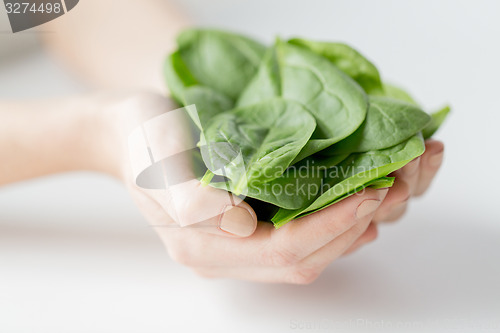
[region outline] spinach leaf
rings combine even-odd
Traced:
[[[373,63],[372,63],[356,50],[349,46],[343,43],[323,42],[312,41],[298,38],[290,39],[289,43],[307,48],[315,53],[325,57],[341,70],[352,78],[364,89],[367,94],[380,94],[383,90],[379,72]]]
[[[319,151],[343,139],[354,132],[364,120],[367,110],[367,97],[361,88],[351,79],[326,59],[304,48],[278,41],[273,50],[267,54],[256,76],[250,83],[238,100],[237,105],[249,105],[260,100],[265,100],[278,94],[283,98],[299,102],[315,117],[317,126],[312,137],[294,162],[298,161]]]
[[[316,196],[320,190],[323,177],[323,173],[320,169],[315,173],[310,173],[306,176],[298,176],[295,169],[287,169],[283,175],[271,181],[256,186],[251,184],[245,189],[243,194],[247,197],[257,199],[263,202],[269,203],[281,208],[290,209],[298,209],[307,203],[307,201]],[[234,193],[236,184],[230,181],[224,182],[213,182],[209,185],[216,188],[223,189]]]
[[[177,39],[179,56],[188,69],[191,74],[199,84],[210,87],[234,100],[238,97],[241,92],[255,74],[266,49],[263,45],[247,37],[222,31],[207,29],[192,29],[182,32]]]
[[[383,85],[383,89],[384,91],[382,95],[391,98],[403,101],[418,106],[418,104],[414,99],[408,92],[401,88],[391,84],[385,83]]]
[[[366,184],[368,188],[369,187],[375,189],[379,189],[392,187],[395,181],[395,177],[381,177],[381,178],[374,180]]]
[[[193,86],[198,84],[197,80],[193,76],[182,59],[178,50],[169,55],[166,60],[164,66],[164,74],[166,81],[167,81],[171,96],[178,104],[183,106],[186,105],[184,98],[184,92],[187,87]]]
[[[327,171],[324,182],[325,186],[325,191],[318,197],[308,205],[295,210],[289,210],[281,208],[272,219],[276,226],[280,226],[297,217],[302,214],[324,208],[330,205],[339,198],[351,192],[373,180],[386,176],[395,170],[399,169],[424,152],[425,148],[422,136],[419,134],[396,146],[382,150],[353,154],[336,166]]]
[[[369,107],[366,118],[362,125],[351,135],[345,139],[328,148],[325,154],[342,154],[384,149],[398,144],[406,140],[422,130],[430,121],[429,115],[414,105],[384,97],[370,96],[369,101]]]
[[[206,165],[226,165],[225,170],[226,174],[222,174],[219,170],[210,170],[215,174],[228,177],[235,184],[233,188],[236,194],[241,193],[247,187],[255,186],[268,182],[281,176],[309,139],[315,128],[315,120],[299,103],[280,99],[274,99],[261,103],[235,109],[219,114],[211,120],[203,132],[205,144],[215,145],[225,143],[226,149],[211,151],[210,161],[205,161]],[[244,173],[242,173],[240,166],[233,163],[227,163],[227,156],[234,156],[235,150],[241,153],[244,165]]]
[[[337,155],[329,157],[316,156],[315,158],[309,157],[296,164],[291,166],[278,178],[255,187],[250,186],[245,194],[246,196],[276,205],[276,206],[287,209],[297,209],[303,206],[318,194],[321,189],[326,170],[336,165],[349,156],[347,155]],[[234,185],[229,181],[224,183],[210,184],[215,187],[232,191]]]
[[[424,139],[427,139],[434,135],[435,133],[443,123],[450,111],[450,106],[446,106],[441,109],[431,114],[431,120],[429,124],[422,130],[422,132]]]
[[[422,129],[422,133],[425,140],[430,138],[437,131],[444,121],[451,110],[450,106],[444,106],[443,108],[429,115],[432,117],[426,127]],[[385,96],[400,100],[418,106],[418,103],[414,99],[408,92],[401,88],[390,84],[384,83],[384,94]]]
[[[242,106],[251,105],[257,103],[280,96],[281,96],[281,81],[280,70],[277,58],[277,51],[275,46],[271,46],[268,50],[263,58],[255,77],[251,80],[247,86],[242,92],[237,101],[236,106]]]
[[[184,105],[188,105],[195,104],[200,123],[199,127],[201,129],[215,116],[221,112],[231,110],[234,106],[234,102],[228,97],[218,92],[211,88],[197,85],[184,89]]]
[[[323,207],[315,209],[299,215],[295,218],[301,218],[308,215],[312,214],[323,209],[340,201],[369,187],[375,189],[388,188],[393,186],[396,177],[382,177],[377,179],[369,181],[357,187],[353,190],[337,198],[327,205]],[[283,223],[275,224],[276,230],[282,226],[288,222]]]
[[[362,89],[353,81],[324,58],[302,48],[287,44],[281,43],[278,49],[279,53],[280,71],[282,79],[282,97],[289,99],[296,100],[306,107],[316,119],[317,127],[313,139],[322,141],[323,145],[310,145],[315,149],[307,151],[309,156],[319,148],[323,149],[337,142],[351,134],[359,127],[364,120],[367,110],[367,98]]]
[[[359,52],[344,44],[312,41],[295,38],[285,43],[279,40],[267,50],[262,44],[241,35],[210,29],[190,29],[180,34],[177,40],[178,49],[167,58],[165,65],[165,76],[173,98],[183,106],[195,104],[198,112],[194,114],[194,107],[187,110],[200,130],[199,152],[207,170],[201,183],[228,190],[238,195],[244,194],[256,211],[263,212],[278,228],[292,219],[308,215],[343,199],[367,187],[391,187],[394,179],[386,176],[422,154],[425,148],[423,140],[434,134],[449,112],[448,106],[430,116],[423,112],[413,98],[402,89],[382,82],[377,68]]]

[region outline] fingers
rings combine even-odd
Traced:
[[[348,255],[356,251],[362,247],[363,246],[375,240],[378,236],[378,229],[377,224],[373,223],[370,223],[367,229],[342,255]]]
[[[232,235],[242,237],[250,236],[255,230],[257,225],[257,218],[252,208],[246,203],[239,198],[225,191],[213,188],[209,186],[203,186],[198,180],[192,180],[184,183],[169,187],[171,199],[166,206],[167,210],[180,226],[184,227],[188,226],[195,227],[206,227],[206,231],[213,233]]]
[[[188,227],[184,228],[178,228],[167,230],[157,230],[166,246],[169,253],[174,261],[190,267],[233,267],[264,266],[262,262],[270,262],[266,259],[272,254],[263,251],[270,240],[270,233],[275,230],[271,223],[263,222],[259,222],[256,230],[252,236],[245,238],[225,237],[199,232],[197,228]]]
[[[306,267],[319,267],[323,269],[340,256],[356,242],[365,242],[368,237],[376,236],[372,230],[365,236],[365,240],[360,237],[365,234],[372,219],[375,212],[374,210],[359,220],[354,226],[331,242],[303,260],[303,265]]]
[[[245,202],[228,192],[203,185],[197,180],[192,180],[170,187],[167,191],[159,190],[146,190],[154,201],[158,202],[168,216],[181,228],[188,228],[195,229],[199,231],[228,237],[247,237],[253,234],[257,226],[257,218],[253,209]]]
[[[200,231],[233,237],[248,237],[255,231],[257,224],[256,215],[251,207],[240,199],[226,191],[215,189],[209,186],[202,186],[195,174],[195,156],[197,149],[190,128],[190,123],[186,108],[164,112],[144,122],[130,134],[128,143],[133,177],[138,189],[157,202],[174,221],[181,227],[187,227],[196,228]]]
[[[272,247],[272,251],[280,255],[282,263],[293,263],[301,260],[328,244],[349,230],[353,229],[359,232],[358,236],[364,231],[376,210],[386,196],[388,189],[372,190],[374,189],[366,189],[363,194],[353,195],[327,208],[313,214],[291,222],[272,234],[272,239],[270,244]],[[355,237],[355,232],[345,240],[347,242],[351,241],[351,237]]]
[[[420,168],[421,157],[418,157],[409,163],[399,170],[395,171],[393,174],[398,180],[403,181],[409,186],[410,196],[416,190],[417,184],[419,180]]]
[[[442,163],[444,154],[444,145],[442,142],[430,139],[426,141],[426,151],[421,158],[421,162],[419,179],[414,193],[417,196],[421,195],[428,189],[439,169]]]
[[[374,216],[373,221],[376,222],[388,221],[392,221],[400,217],[405,212],[410,196],[411,189],[407,182],[400,178],[396,178],[394,185],[389,190],[387,195]]]
[[[359,232],[365,228],[362,227],[358,230],[350,230],[339,237],[338,241],[334,240],[326,251],[321,250],[316,253],[313,261],[311,257],[293,265],[261,267],[263,266],[247,266],[243,267],[225,266],[203,266],[193,267],[193,270],[199,275],[206,278],[229,278],[249,280],[258,282],[273,283],[283,283],[298,284],[302,285],[309,284],[316,280],[328,264],[340,255],[351,242],[348,252],[352,252],[363,245],[374,240],[377,236],[377,226],[371,222],[359,238]],[[351,241],[358,237],[353,243]],[[370,219],[367,216],[366,220]],[[351,235],[346,234],[351,233]]]
[[[346,232],[350,230],[349,234],[341,239],[337,247],[332,246],[328,251],[330,257],[336,257],[341,254],[335,251],[344,250],[360,236],[366,229],[375,211],[382,201],[387,193],[387,189],[367,189],[363,194],[354,195],[344,200],[318,212],[292,222],[277,230],[270,223],[260,222],[256,231],[251,237],[240,239],[213,237],[209,239],[203,239],[203,248],[198,247],[202,240],[189,241],[190,247],[183,250],[184,253],[189,252],[189,266],[215,266],[219,267],[230,266],[283,267],[294,266],[319,249],[330,243]],[[176,248],[185,246],[181,237],[174,239],[167,240]],[[219,254],[214,257],[212,253]]]
[[[426,140],[426,150],[424,154],[393,174],[396,178],[395,185],[390,189],[389,193],[380,207],[374,218],[376,222],[386,221],[388,222],[397,220],[405,213],[410,196],[417,196],[423,194],[428,188],[440,167],[443,157],[444,146],[441,142],[433,140]]]
[[[226,191],[203,185],[195,178],[193,162],[193,150],[188,150],[166,157],[153,165],[156,169],[155,173],[152,173],[157,182],[162,183],[155,189],[140,189],[147,193],[164,208],[165,212],[181,227],[197,228],[201,231],[221,235],[237,237],[248,237],[255,231],[257,224],[256,214],[251,207],[240,198]]]

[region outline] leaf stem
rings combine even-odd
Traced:
[[[246,175],[243,175],[239,180],[238,182],[234,187],[232,192],[236,195],[240,195],[246,187],[247,185],[247,180]]]
[[[200,181],[201,181],[202,186],[206,186],[209,185],[214,176],[214,172],[213,174],[210,170],[207,170],[206,172]]]

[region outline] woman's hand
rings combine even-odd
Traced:
[[[378,227],[371,221],[394,220],[400,216],[411,194],[421,194],[428,187],[441,162],[443,145],[436,141],[427,142],[427,152],[420,158],[395,173],[397,179],[394,188],[377,190],[369,189],[318,212],[292,222],[277,230],[269,223],[257,221],[254,211],[247,203],[225,191],[202,185],[193,177],[189,163],[181,158],[176,165],[168,168],[179,174],[187,181],[161,189],[145,189],[136,185],[130,161],[129,133],[146,121],[176,108],[171,101],[160,96],[151,94],[136,94],[128,97],[113,98],[104,103],[103,122],[110,124],[110,140],[115,144],[117,155],[110,158],[116,162],[115,175],[123,180],[141,210],[164,243],[172,259],[191,268],[204,277],[233,278],[265,282],[279,282],[305,284],[313,282],[329,264],[343,254],[349,253],[376,238]],[[173,156],[192,146],[179,130],[182,126],[171,116],[172,121],[163,123],[160,137],[149,137],[150,155],[154,161],[155,143],[163,143],[161,156]]]
[[[385,221],[389,222],[394,221],[400,218],[406,210],[408,204],[408,200],[413,196],[420,196],[427,190],[439,169],[442,163],[444,152],[444,146],[442,142],[430,139],[425,142],[426,148],[424,154],[393,174],[396,178],[395,184],[390,190],[386,198],[374,218],[374,221],[380,222]]]
[[[421,196],[429,187],[440,168],[443,160],[444,152],[444,144],[436,140],[430,139],[425,142],[426,148],[424,154],[411,162],[401,169],[392,174],[396,179],[394,185],[390,188],[388,193],[383,202],[377,210],[370,227],[376,232],[376,224],[383,222],[394,222],[401,218],[407,210],[409,199],[413,197]],[[348,254],[353,252],[363,245],[362,236],[352,247],[343,254]]]

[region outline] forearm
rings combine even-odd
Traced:
[[[111,173],[111,143],[106,140],[106,134],[99,113],[91,99],[83,98],[69,98],[60,100],[24,102],[0,102],[0,185],[49,174],[75,170],[93,170]]]
[[[162,66],[165,56],[174,46],[175,35],[183,28],[188,25],[188,21],[181,11],[171,2],[163,0],[129,0],[125,1],[105,0],[86,0],[80,2],[77,7],[66,15],[56,20],[52,21],[46,29],[50,29],[53,33],[43,35],[47,44],[60,58],[80,75],[94,84],[108,88],[125,88],[129,89],[144,88],[151,88],[160,92],[165,91],[165,85],[162,79]]]

